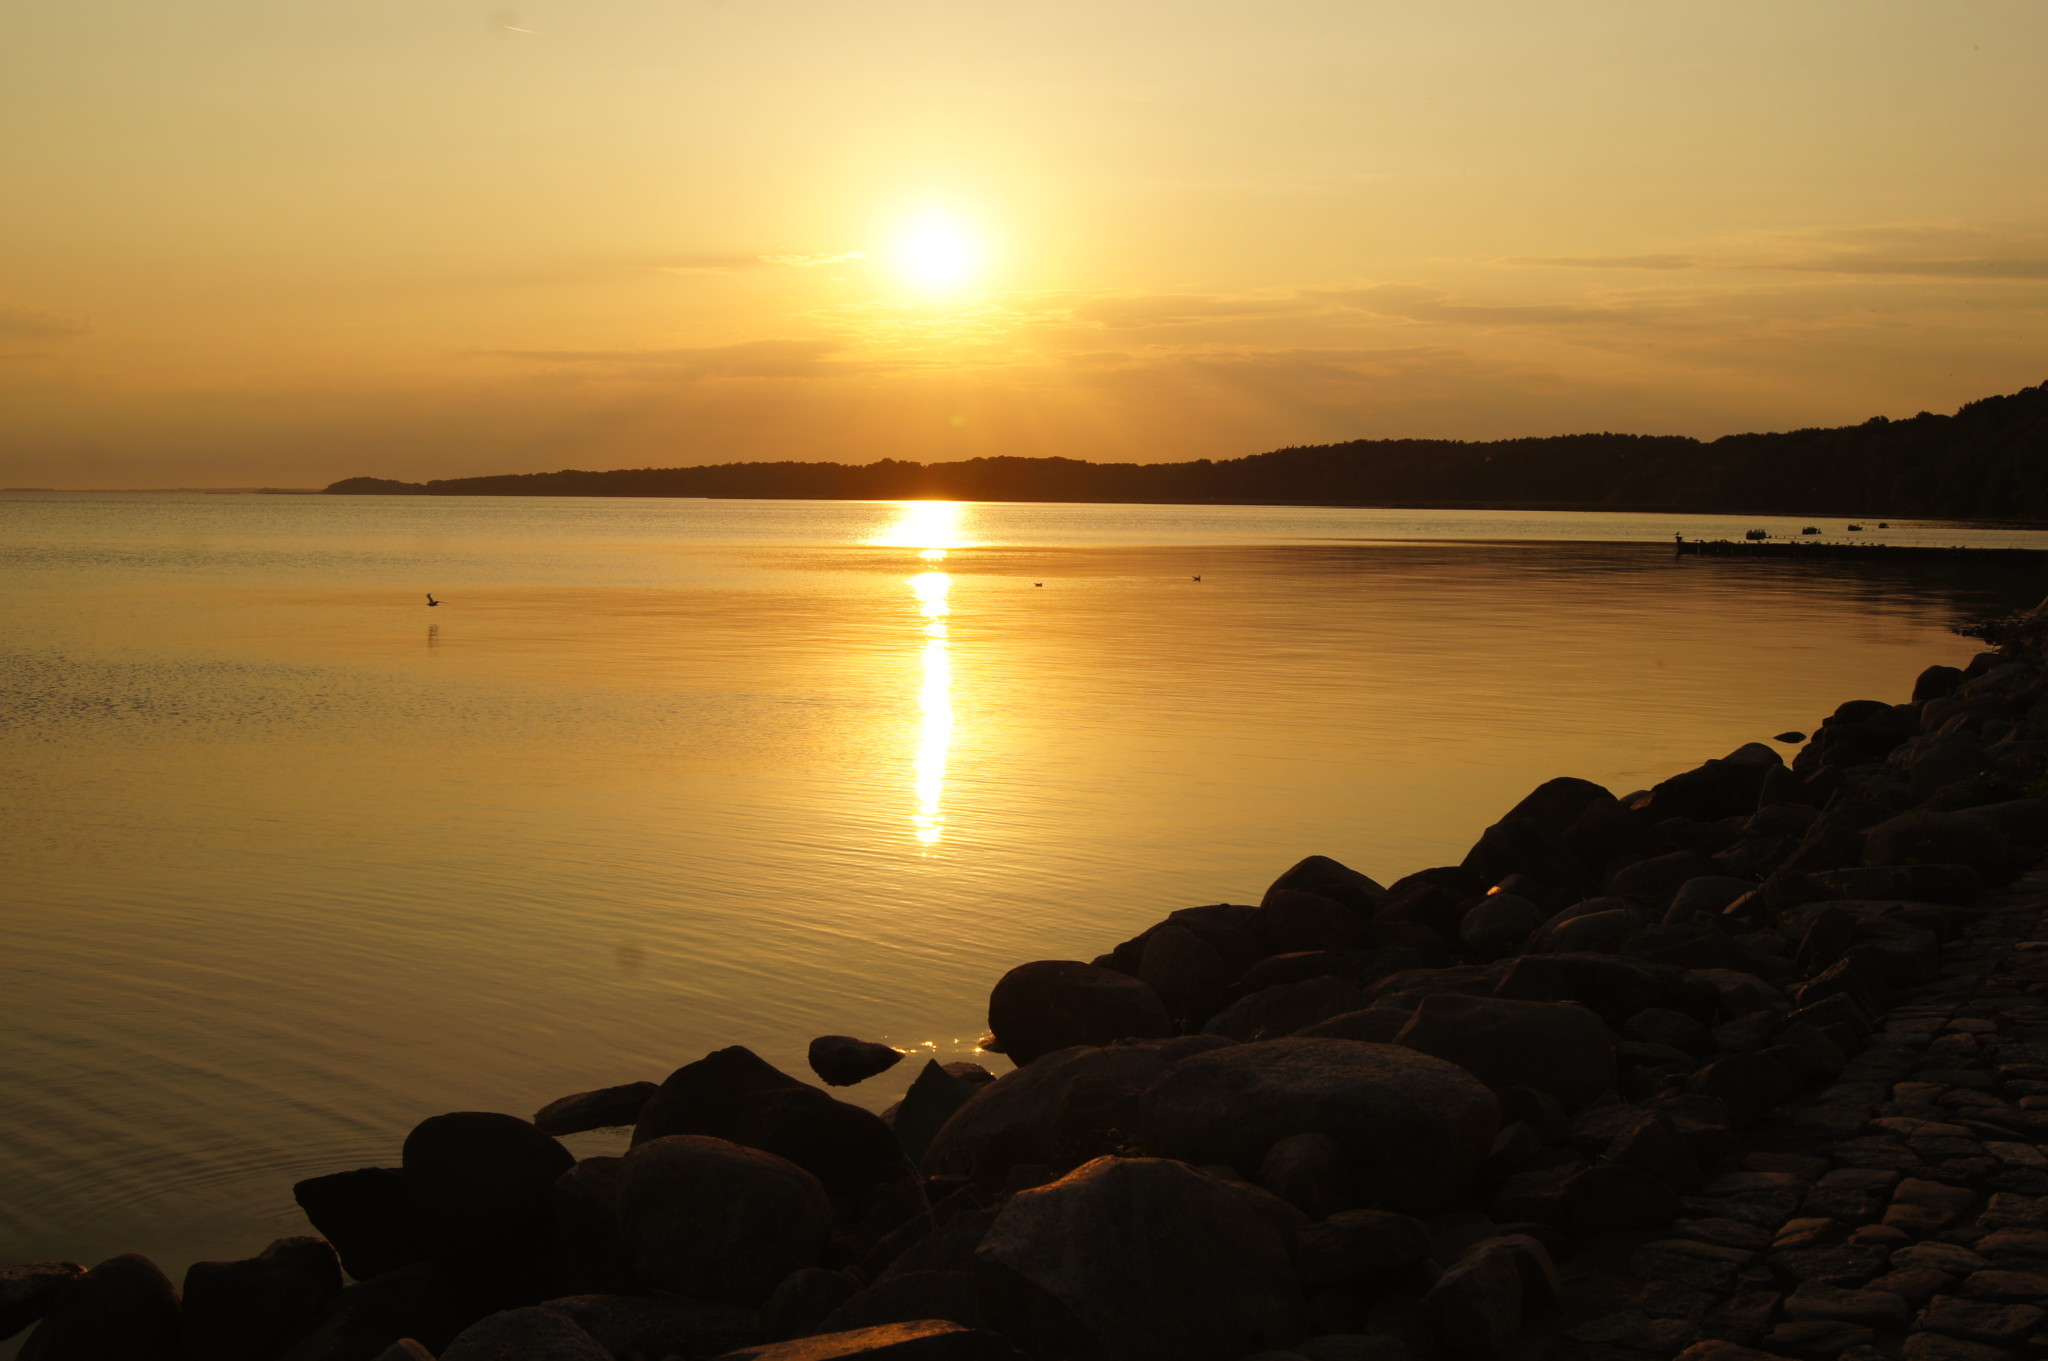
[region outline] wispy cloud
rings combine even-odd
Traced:
[[[1700,264],[1693,256],[1673,254],[1643,254],[1622,256],[1513,257],[1505,263],[1516,265],[1608,270],[1635,270],[1672,271],[1696,268]]]
[[[509,358],[621,377],[670,380],[819,378],[873,370],[871,363],[830,360],[830,356],[844,348],[838,342],[817,340],[770,340],[722,346],[656,349],[555,350],[494,350],[477,352],[485,356]]]
[[[59,340],[72,338],[86,334],[89,328],[83,324],[45,312],[18,308],[0,307],[0,338],[19,340]]]
[[[1344,306],[1368,313],[1428,323],[1457,323],[1487,326],[1541,326],[1599,324],[1640,324],[1654,318],[1640,309],[1573,304],[1493,305],[1454,301],[1440,290],[1420,286],[1388,284],[1364,289],[1322,292],[1318,295]]]
[[[802,268],[812,268],[853,262],[868,259],[867,253],[860,250],[840,253],[806,254],[772,254],[759,257],[764,263]]]

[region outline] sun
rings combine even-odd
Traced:
[[[897,236],[891,258],[897,271],[906,281],[927,292],[953,291],[968,285],[981,271],[986,253],[973,231],[955,216],[933,209],[908,222]]]

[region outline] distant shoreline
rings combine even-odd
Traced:
[[[360,475],[330,484],[324,494],[651,497],[897,501],[917,499],[1029,503],[1262,505],[1752,515],[1840,515],[1852,518],[2048,521],[2048,384],[1966,404],[1950,417],[1926,412],[1900,422],[1878,417],[1854,426],[1729,436],[1708,442],[1685,437],[1598,433],[1475,442],[1448,440],[1365,440],[1278,449],[1237,459],[1155,463],[1096,463],[1065,457],[986,457],[931,465],[889,458],[865,465],[787,461],[506,474],[411,482]]]

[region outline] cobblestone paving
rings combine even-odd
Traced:
[[[1564,1263],[1563,1318],[1525,1340],[1522,1354],[1574,1361],[1751,1361],[1764,1356],[1819,1361],[1995,1361],[2048,1356],[2048,1035],[2048,863],[1973,910],[1967,926],[1944,946],[1938,979],[1896,991],[1887,1013],[1833,1083],[1816,1087],[1738,1134],[1727,1156],[1684,1205],[1682,1217],[1658,1230],[1602,1235]]]

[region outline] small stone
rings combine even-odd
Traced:
[[[1791,1319],[1824,1319],[1860,1324],[1870,1328],[1903,1327],[1909,1316],[1908,1302],[1898,1294],[1872,1289],[1843,1289],[1807,1282],[1785,1298],[1784,1313]]]
[[[1953,1288],[1959,1278],[1947,1272],[1921,1267],[1908,1267],[1894,1270],[1869,1282],[1866,1289],[1892,1293],[1915,1305],[1923,1304],[1930,1299]]]
[[[1957,1293],[1972,1299],[2039,1305],[2048,1300],[2048,1277],[2034,1273],[1993,1269],[1973,1273],[1963,1281]]]
[[[1890,1254],[1891,1265],[1896,1268],[1921,1268],[1945,1271],[1961,1276],[1989,1268],[1990,1263],[1977,1253],[1959,1245],[1947,1243],[1923,1243],[1910,1247],[1896,1250]]]
[[[813,1071],[830,1086],[850,1086],[887,1070],[902,1060],[902,1052],[890,1046],[842,1035],[828,1035],[814,1038],[808,1048],[808,1062]]]
[[[2005,1348],[1997,1348],[1946,1336],[1938,1333],[1915,1333],[1906,1338],[1903,1350],[1904,1361],[2010,1361],[2010,1354]]]
[[[1860,1227],[1851,1234],[1848,1241],[1854,1244],[1878,1245],[1893,1248],[1912,1242],[1911,1236],[1894,1226],[1873,1224]]]
[[[594,1130],[636,1124],[644,1108],[659,1089],[659,1084],[643,1081],[573,1094],[550,1103],[535,1114],[532,1123],[545,1133],[557,1137]]]
[[[1963,1299],[1950,1294],[1931,1299],[1919,1322],[1920,1329],[1993,1345],[2009,1344],[2028,1334],[2048,1316],[2042,1309],[2026,1305],[2005,1304]]]
[[[1765,1352],[1800,1358],[1833,1358],[1848,1348],[1873,1343],[1876,1335],[1871,1328],[1855,1324],[1822,1320],[1782,1322],[1762,1339],[1761,1345]]]

